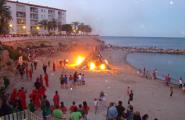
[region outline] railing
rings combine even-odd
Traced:
[[[27,110],[23,111],[10,114],[0,117],[0,120],[44,120],[42,118],[31,112]]]
[[[90,35],[88,36],[32,36],[18,37],[0,37],[0,41],[3,42],[19,41],[28,40],[60,40],[64,39],[77,38],[89,38],[89,37],[93,38],[97,38],[97,36]]]

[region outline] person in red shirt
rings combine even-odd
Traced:
[[[48,74],[46,73],[44,77],[45,83],[47,88],[49,86],[48,81]]]
[[[56,66],[54,61],[53,63],[53,70],[55,73],[56,70]]]
[[[67,107],[65,106],[63,101],[62,100],[60,108],[63,113],[66,114],[67,112]]]
[[[34,93],[35,97],[35,101],[34,101],[36,108],[36,109],[40,108],[41,104],[41,100],[40,102],[41,98],[41,97],[38,90],[35,90]]]
[[[22,108],[25,109],[27,108],[26,101],[26,92],[23,87],[19,90],[18,95],[18,96],[20,100]]]
[[[86,101],[83,101],[83,105],[82,109],[84,112],[84,117],[83,115],[84,119],[85,120],[87,120],[87,116],[90,109],[90,107],[88,106]]]
[[[46,90],[44,86],[41,86],[38,90],[40,97],[41,99],[45,94],[45,92]]]
[[[56,91],[54,97],[53,98],[54,106],[59,106],[60,98],[58,94],[58,91]]]
[[[70,111],[71,113],[75,111],[75,109],[79,108],[77,107],[75,101],[73,101],[72,105],[70,107]]]
[[[17,90],[18,89],[14,88],[12,93],[11,94],[10,99],[10,103],[14,106],[15,105],[17,94],[18,96]]]

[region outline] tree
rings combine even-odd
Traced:
[[[92,28],[88,25],[83,26],[85,27],[85,29],[84,27],[85,31],[87,34],[92,32]]]
[[[47,20],[43,20],[39,22],[40,26],[44,28],[46,31],[48,28],[48,21]]]
[[[72,24],[74,28],[75,31],[73,32],[77,33],[78,31],[79,22],[75,21],[77,22],[72,22]]]
[[[9,8],[6,4],[6,0],[0,0],[0,34],[7,34],[9,31],[9,21],[12,19]]]
[[[54,19],[51,20],[53,21],[49,21],[48,24],[48,28],[49,32],[51,30],[56,30],[57,26],[57,21]]]
[[[85,27],[84,23],[81,23],[78,27],[78,33],[80,30],[83,34],[85,31],[85,29],[84,25]]]
[[[71,24],[66,24],[62,25],[62,31],[64,31],[68,34],[67,35],[71,34],[72,30],[72,28]]]
[[[86,33],[87,34],[92,32],[92,28],[88,25],[86,25],[82,23],[78,26],[78,30],[82,32],[83,34]]]

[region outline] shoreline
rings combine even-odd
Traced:
[[[138,53],[142,53],[144,52],[140,52],[134,51],[135,52],[125,51],[124,47],[125,49],[125,47],[114,46],[108,47],[105,45],[107,47],[104,49],[115,49],[123,51],[125,55],[124,56],[124,62],[135,72],[137,76],[145,79],[147,78],[141,76],[137,73],[138,71],[138,69],[142,69],[143,68],[138,68],[130,63],[129,62],[127,59],[127,58],[129,54]],[[162,76],[158,75],[157,79],[154,79],[161,82],[165,82],[166,81],[162,78],[165,76]],[[177,79],[172,79],[170,83],[171,84],[177,86],[178,84],[178,83]],[[169,53],[160,53],[146,52],[146,54],[160,54],[160,55],[164,54],[168,54]],[[183,55],[181,54],[169,54],[171,55]],[[152,79],[148,78],[150,79],[148,80],[154,80]],[[149,71],[150,73],[152,72],[150,71]]]

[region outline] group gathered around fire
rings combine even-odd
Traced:
[[[43,70],[44,75],[40,74],[40,76],[38,76],[34,82],[34,86],[31,92],[28,96],[29,96],[29,103],[27,103],[27,98],[26,97],[28,93],[24,87],[18,88],[20,89],[14,88],[11,93],[4,93],[4,96],[0,99],[2,99],[2,104],[0,110],[0,116],[6,115],[14,112],[18,112],[29,109],[28,110],[34,113],[36,111],[40,110],[42,111],[42,115],[44,120],[52,120],[50,119],[59,120],[64,120],[68,119],[66,114],[70,114],[70,119],[73,120],[86,120],[90,119],[88,116],[89,110],[93,110],[96,115],[102,105],[107,114],[106,117],[107,120],[148,120],[150,115],[146,114],[142,116],[141,116],[139,111],[134,111],[134,109],[131,103],[133,100],[133,91],[132,91],[129,86],[127,90],[128,98],[128,107],[127,109],[122,105],[123,101],[118,101],[118,104],[111,102],[109,106],[107,106],[106,101],[106,96],[104,92],[100,92],[100,95],[96,98],[94,100],[94,106],[89,106],[87,102],[88,101],[82,101],[82,103],[78,104],[74,101],[72,102],[71,106],[66,106],[64,101],[61,101],[60,98],[58,91],[55,91],[52,101],[49,101],[45,93],[46,90],[49,86],[49,76],[47,70],[49,68],[51,68],[55,73],[56,69],[56,65],[53,61],[52,68],[49,61],[47,65],[45,64],[41,65]],[[69,75],[63,74],[59,77],[59,81],[62,89],[66,89],[81,86],[86,84],[85,81],[85,75],[82,73],[74,72],[74,74]],[[32,77],[35,72],[38,68],[38,62],[34,61],[35,62],[20,64],[17,67],[17,68],[20,78],[23,79],[32,80],[33,78]]]
[[[1,116],[7,115],[16,112],[27,110],[31,112],[41,111],[44,120],[67,120],[68,113],[70,116],[69,120],[89,120],[89,111],[93,111],[96,116],[102,107],[105,113],[106,111],[106,120],[149,120],[149,115],[145,114],[141,115],[139,111],[135,110],[132,104],[134,99],[134,95],[133,91],[129,86],[127,89],[127,95],[128,101],[119,101],[116,103],[112,102],[107,106],[106,97],[107,97],[103,91],[102,91],[98,97],[91,101],[86,101],[82,100],[80,104],[73,101],[70,106],[66,106],[67,101],[62,101],[60,98],[60,93],[57,91],[55,91],[52,101],[47,100],[49,99],[46,94],[46,90],[50,87],[49,82],[50,77],[48,73],[48,69],[52,70],[53,72],[57,71],[57,62],[48,61],[47,64],[37,65],[40,63],[36,61],[31,61],[31,62],[19,64],[17,66],[17,70],[16,75],[19,76],[23,80],[27,80],[34,81],[34,86],[29,94],[25,87],[18,88],[14,88],[9,94],[5,92],[1,98],[0,115]],[[77,88],[80,86],[86,85],[86,79],[84,73],[79,73],[76,71],[72,74],[62,74],[58,77],[58,81],[60,84],[61,89],[68,89]],[[37,76],[35,80],[33,80],[33,75],[36,76],[35,73],[39,66],[43,67],[41,68],[43,72]],[[65,67],[68,61],[64,60],[60,60],[58,64],[61,67]],[[88,102],[93,102],[95,106],[89,106]],[[123,106],[123,102],[129,103],[127,107]],[[156,117],[154,120],[158,120]],[[52,50],[51,52],[50,54],[52,54]],[[29,98],[29,102],[28,101]]]

